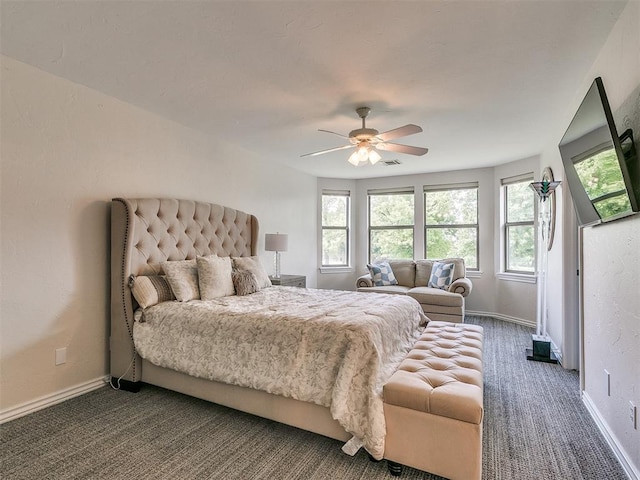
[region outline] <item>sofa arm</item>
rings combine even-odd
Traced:
[[[461,294],[464,298],[471,292],[472,288],[472,284],[471,280],[466,277],[464,277],[456,280],[450,285],[448,290],[449,292]]]
[[[367,287],[373,287],[373,283],[370,274],[366,274],[359,277],[356,282],[356,288]]]

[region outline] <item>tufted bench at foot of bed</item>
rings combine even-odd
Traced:
[[[481,479],[482,463],[483,382],[482,365],[482,353],[483,333],[482,327],[468,324],[430,321],[420,338],[383,388],[386,434],[384,458],[388,460],[390,473],[400,476],[402,464],[454,480],[477,480]]]

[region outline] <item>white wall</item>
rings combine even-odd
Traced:
[[[290,251],[282,255],[282,271],[307,275],[310,286],[315,286],[316,218],[308,213],[317,209],[317,179],[286,168],[274,169],[255,155],[220,140],[186,128],[79,85],[2,56],[1,203],[1,335],[0,412],[99,378],[108,373],[108,246],[109,200],[114,197],[156,196],[186,198],[219,203],[258,215],[262,232],[288,232]],[[54,350],[67,346],[67,364],[54,366]],[[271,269],[272,254],[261,253],[266,267]],[[260,249],[265,245],[261,234]]]
[[[640,407],[640,214],[611,223],[583,229],[583,254],[584,262],[582,270],[584,313],[582,375],[584,379],[584,399],[632,478],[640,478],[640,424],[634,429],[628,414],[630,401]],[[558,137],[550,141],[541,158],[541,167],[551,165],[555,172],[563,172],[557,146],[579,105],[595,77],[601,76],[620,133],[632,125],[637,149],[640,144],[640,3],[631,0],[624,11],[583,82],[576,90],[576,96],[568,106],[567,116],[558,127]],[[559,219],[562,250],[550,257],[550,309],[553,313],[552,336],[565,344],[565,351],[576,333],[572,312],[575,299],[575,274],[577,238],[573,208],[567,189],[563,189],[560,199]],[[605,369],[611,374],[611,394],[608,396]],[[627,109],[624,115],[615,113],[623,106]]]

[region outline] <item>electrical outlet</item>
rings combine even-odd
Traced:
[[[628,415],[629,413],[629,419],[632,424],[634,429],[637,429],[637,411],[636,407],[631,400],[630,402],[629,400],[629,410]]]
[[[606,384],[607,396],[611,396],[611,389],[610,374],[605,368],[604,372],[606,376]]]
[[[57,366],[66,363],[66,359],[67,349],[68,348],[64,347],[55,350],[55,365]]]

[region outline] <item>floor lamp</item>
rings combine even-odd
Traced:
[[[558,363],[557,357],[551,350],[551,341],[546,329],[547,323],[547,279],[549,239],[551,232],[551,197],[557,187],[561,182],[545,180],[531,183],[530,187],[537,193],[539,201],[538,263],[537,274],[538,287],[537,302],[536,334],[532,335],[533,348],[526,350],[528,360],[540,361],[550,363]]]

